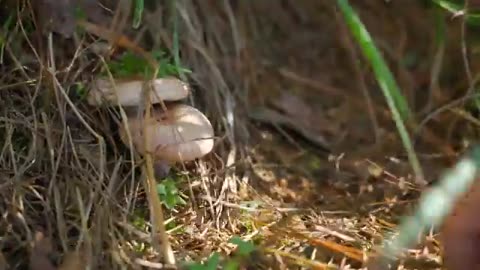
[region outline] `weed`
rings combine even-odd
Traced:
[[[235,254],[231,257],[222,261],[224,262],[221,265],[221,256],[218,252],[214,252],[204,264],[198,263],[193,263],[187,266],[187,269],[192,270],[214,270],[223,265],[222,269],[233,270],[239,269],[241,261],[249,256],[257,249],[254,244],[248,241],[244,241],[238,237],[234,237],[228,242],[237,246]]]
[[[187,269],[192,270],[214,270],[218,268],[220,261],[220,254],[216,252],[214,253],[213,253],[205,263],[206,264],[198,263],[194,263],[187,266]]]
[[[168,209],[172,209],[176,207],[178,205],[184,205],[186,204],[185,200],[181,197],[181,194],[178,189],[176,185],[176,181],[169,177],[168,178],[164,180],[160,183],[157,186],[157,192],[161,199],[161,200]]]
[[[145,75],[145,77],[151,77],[154,71],[148,63],[147,60],[131,52],[127,52],[118,59],[107,64],[110,71],[114,77],[128,77],[141,75]],[[152,56],[157,60],[159,64],[159,68],[158,77],[173,76],[177,76],[181,72],[185,72],[189,73],[191,71],[177,65],[173,64],[172,58],[168,56],[166,52],[159,50],[152,52]]]
[[[146,214],[147,215],[144,210],[135,210],[133,217],[134,216],[132,223],[133,226],[142,231],[143,231],[147,230],[147,226],[148,228],[145,218]]]
[[[77,97],[81,100],[84,100],[86,97],[88,93],[88,90],[86,86],[81,82],[78,82],[74,84],[75,93]]]

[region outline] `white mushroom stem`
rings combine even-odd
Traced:
[[[113,84],[110,79],[95,79],[93,83],[92,87],[87,96],[87,102],[91,105],[95,106],[106,105],[115,105],[119,104],[125,106],[138,106],[142,104],[143,96],[143,86],[145,82],[141,80],[115,80]],[[179,79],[172,77],[164,78],[152,80],[152,88],[147,87],[145,90],[153,89],[150,93],[151,104],[160,103],[160,100],[169,101],[175,101],[183,99],[187,97],[190,91],[188,85]]]
[[[205,115],[195,108],[184,104],[167,105],[167,113],[159,108],[152,108],[151,118],[148,120],[133,116],[128,119],[128,123],[133,145],[137,151],[141,154],[148,152],[157,160],[161,160],[172,163],[184,161],[190,161],[204,156],[213,150],[214,142],[214,133],[212,125]],[[120,129],[120,135],[123,142],[128,146],[129,144],[125,126]],[[149,144],[145,146],[145,139],[143,135],[143,125],[147,125],[146,129],[149,134]]]
[[[162,179],[166,178],[169,174],[171,168],[170,163],[164,160],[158,160],[154,162],[153,166],[154,172],[156,179]]]

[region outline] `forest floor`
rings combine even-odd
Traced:
[[[412,213],[422,189],[416,184],[406,155],[379,84],[349,32],[334,2],[329,0],[275,1],[204,1],[200,2],[179,1],[172,7],[160,6],[145,10],[141,27],[133,30],[130,19],[116,29],[148,51],[179,51],[179,62],[191,73],[181,74],[192,86],[195,105],[212,121],[217,137],[214,152],[197,162],[175,167],[167,180],[159,181],[157,188],[169,191],[170,205],[164,208],[166,226],[177,262],[213,261],[215,251],[222,255],[222,262],[238,262],[246,269],[346,269],[360,269],[368,256],[398,224],[402,217]],[[102,70],[105,57],[100,56],[106,42],[91,30],[71,38],[44,36],[24,21],[30,14],[28,5],[18,5],[17,16],[9,22],[0,10],[0,21],[4,26],[0,36],[0,187],[2,216],[0,220],[0,269],[43,269],[46,260],[56,269],[86,269],[81,266],[64,266],[84,260],[94,269],[152,269],[163,267],[158,261],[160,256],[150,236],[151,224],[147,197],[139,171],[142,163],[131,159],[129,150],[119,140],[115,124],[121,117],[113,108],[91,108],[82,97],[86,85]],[[427,180],[433,182],[452,165],[477,136],[478,124],[466,115],[462,103],[432,114],[437,109],[466,94],[478,69],[475,35],[462,36],[462,20],[416,0],[397,1],[351,1],[393,72],[421,127],[413,135],[416,150]],[[442,267],[442,247],[436,230],[422,237],[398,262],[405,269],[437,269]],[[116,60],[125,50],[119,49],[109,56]],[[246,242],[235,245],[229,242],[235,236]],[[242,248],[257,250],[242,257]],[[467,45],[468,57],[462,50]]]

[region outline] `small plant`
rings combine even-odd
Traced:
[[[217,269],[220,262],[220,254],[216,252],[214,253],[213,253],[205,263],[205,264],[198,263],[194,263],[187,266],[187,269],[192,270],[215,270]]]
[[[88,93],[87,87],[81,82],[78,82],[74,84],[75,93],[77,97],[81,100],[85,99]]]
[[[145,220],[145,216],[148,214],[142,209],[136,209],[133,214],[133,220],[130,222],[134,225],[133,226],[142,231],[148,230],[147,229],[148,226]]]
[[[169,178],[167,178],[157,185],[157,192],[165,206],[169,209],[172,209],[179,205],[185,205],[186,203],[184,199],[182,198],[180,193],[176,185],[176,181],[174,179],[167,177]]]
[[[237,248],[235,256],[231,259],[226,261],[226,263],[224,269],[233,270],[238,269],[240,265],[241,260],[248,257],[251,253],[255,251],[256,248],[253,243],[245,241],[244,241],[238,237],[233,237],[229,242],[233,244],[237,245]]]
[[[218,252],[214,252],[205,263],[193,263],[188,265],[186,269],[193,270],[216,270],[219,266],[223,266],[222,269],[233,270],[239,269],[240,264],[243,259],[247,258],[250,254],[256,250],[256,248],[253,243],[243,240],[238,237],[234,237],[228,242],[237,245],[237,249],[233,257],[226,259],[221,265],[221,257]]]
[[[131,52],[127,52],[118,59],[107,64],[110,71],[114,77],[128,77],[141,75],[150,76],[150,78],[154,71],[145,58],[139,56]],[[172,58],[167,55],[164,51],[157,50],[157,51],[152,52],[152,55],[159,64],[158,77],[173,76],[178,76],[181,72],[185,73],[189,73],[191,71],[174,64]]]

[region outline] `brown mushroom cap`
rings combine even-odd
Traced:
[[[167,105],[167,113],[160,109],[153,109],[151,116],[148,122],[134,116],[128,119],[128,123],[133,145],[139,153],[143,154],[147,151],[153,154],[154,158],[170,162],[189,161],[199,158],[209,153],[213,148],[214,142],[213,138],[214,134],[213,128],[207,117],[194,107],[182,104]],[[142,121],[147,127],[147,131],[150,135],[150,144],[146,147],[144,146],[145,140],[144,141]],[[125,127],[121,127],[120,134],[122,140],[127,146],[129,145],[128,138]]]
[[[88,92],[87,101],[90,105],[100,106],[99,105],[115,105],[119,104],[125,106],[137,106],[141,104],[143,97],[143,93],[142,92],[144,81],[140,80],[116,80],[114,84],[108,79],[96,79],[93,83],[93,88]],[[150,97],[152,104],[160,103],[160,100],[169,101],[175,101],[183,99],[187,97],[189,93],[189,88],[187,84],[176,78],[170,77],[153,80],[153,90]]]

